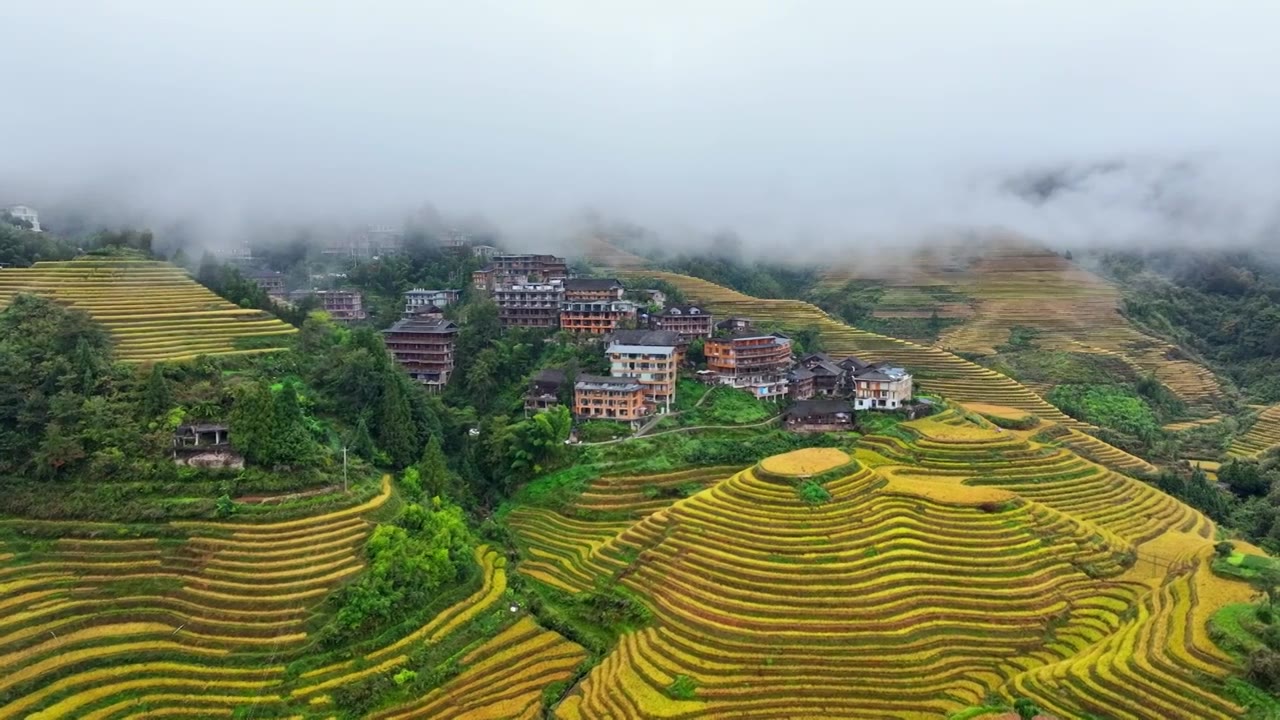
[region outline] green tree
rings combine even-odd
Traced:
[[[392,464],[398,467],[404,467],[412,462],[417,452],[416,429],[414,425],[410,405],[402,382],[393,379],[385,384],[377,416],[377,445],[385,453]]]
[[[346,446],[350,452],[368,461],[374,461],[376,452],[365,418],[361,415],[354,430],[346,440]]]
[[[1041,712],[1039,707],[1031,700],[1026,698],[1017,698],[1014,703],[1014,709],[1020,720],[1032,720]]]
[[[428,441],[422,457],[418,464],[420,476],[424,492],[430,497],[445,494],[449,485],[450,475],[442,443],[438,435],[433,435]]]
[[[571,417],[568,409],[562,405],[534,416],[514,426],[510,465],[512,469],[527,477],[546,472],[563,456],[571,428]]]
[[[277,456],[275,441],[278,431],[276,424],[277,415],[270,388],[264,380],[241,388],[236,396],[230,416],[231,441],[234,447],[250,461],[262,464],[274,464]]]
[[[154,419],[168,412],[173,403],[169,383],[164,374],[164,364],[156,363],[151,367],[141,405],[143,417],[149,419]]]

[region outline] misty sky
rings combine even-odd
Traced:
[[[246,216],[399,218],[426,201],[448,214],[481,213],[515,233],[559,227],[588,207],[674,234],[731,228],[756,245],[908,238],[955,228],[1004,226],[1055,242],[1178,238],[1205,244],[1253,238],[1280,220],[1280,42],[1280,2],[1058,2],[499,2],[190,0],[5,0],[0,11],[0,63],[7,87],[1,121],[0,202],[55,203],[88,192],[163,218],[199,214],[228,236]],[[1067,186],[1035,202],[1010,189],[1009,179],[1058,168]]]

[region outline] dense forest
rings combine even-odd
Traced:
[[[1274,402],[1280,400],[1280,258],[1273,251],[1235,252],[1199,250],[1163,250],[1146,252],[1103,252],[1088,258],[1100,272],[1118,282],[1125,290],[1124,312],[1131,320],[1150,332],[1178,345],[1229,379],[1253,402]]]

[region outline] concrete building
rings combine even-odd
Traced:
[[[472,272],[472,288],[485,295],[491,294],[495,289],[497,282],[497,278],[496,271],[491,267],[486,267]]]
[[[439,317],[429,317],[425,313],[418,316],[401,319],[390,328],[382,331],[388,351],[414,380],[423,384],[430,390],[438,392],[449,382],[455,364],[454,347],[459,327],[452,322]]]
[[[10,206],[6,208],[2,211],[7,213],[17,220],[30,224],[30,230],[33,232],[42,232],[38,212],[31,207],[19,204]]]
[[[603,335],[611,333],[629,323],[633,323],[636,317],[636,308],[631,302],[623,300],[582,300],[574,301],[566,300],[562,303],[559,321],[561,329],[576,334]]]
[[[400,228],[386,225],[371,225],[362,230],[351,234],[332,243],[321,251],[325,255],[366,259],[400,253],[403,247],[403,234]]]
[[[302,291],[304,296],[310,294],[315,296],[319,301],[321,308],[330,315],[333,320],[344,322],[349,322],[367,319],[367,314],[363,307],[362,295],[358,291],[350,290],[316,290],[314,291]]]
[[[905,369],[880,365],[874,365],[854,374],[853,381],[856,385],[854,400],[856,409],[896,409],[909,402],[913,395],[913,378]]]
[[[624,292],[624,286],[619,280],[612,278],[572,278],[564,280],[565,296],[565,301],[622,300]]]
[[[453,289],[437,290],[429,290],[417,288],[404,293],[405,303],[404,315],[410,317],[420,309],[432,306],[443,308],[458,302],[461,296],[461,291]]]
[[[246,278],[252,281],[265,291],[268,295],[277,298],[283,298],[287,297],[285,277],[282,273],[274,271],[264,270],[259,270],[255,271],[250,271],[245,273]]]
[[[708,370],[715,373],[719,382],[740,389],[746,390],[759,399],[777,400],[787,394],[788,383],[786,374],[792,363],[790,339],[781,335],[744,330],[728,336],[707,338],[704,347]]]
[[[603,419],[637,424],[651,413],[644,385],[634,379],[583,375],[577,378],[574,388],[574,416],[581,420]]]
[[[485,262],[490,262],[494,256],[499,253],[499,249],[490,245],[472,245],[471,250],[473,256]]]
[[[681,340],[676,333],[667,331],[623,330],[611,334],[606,352],[610,362],[611,376],[618,378],[629,378],[638,381],[644,388],[645,395],[655,412],[668,412],[675,399],[678,366],[681,358],[678,349]]]
[[[713,336],[714,326],[714,319],[711,313],[697,306],[688,305],[684,306],[672,306],[665,308],[662,312],[649,315],[649,325],[650,329],[675,332],[686,342],[699,338],[707,338]]]
[[[499,286],[494,291],[493,298],[499,309],[499,319],[504,327],[553,328],[558,326],[564,293],[563,286],[557,283],[550,284],[520,284]]]

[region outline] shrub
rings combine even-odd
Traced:
[[[693,700],[696,696],[697,686],[695,681],[691,677],[681,674],[675,676],[674,680],[666,687],[666,693],[671,699],[686,700]]]
[[[797,485],[797,492],[801,500],[807,504],[812,505],[818,505],[823,504],[831,500],[831,495],[823,486],[812,480],[807,480]]]
[[[1223,541],[1215,544],[1214,548],[1216,556],[1222,558],[1229,557],[1234,551],[1234,544],[1228,541]]]
[[[237,508],[236,504],[229,495],[223,493],[215,502],[215,513],[217,517],[228,517],[232,515],[236,512]]]
[[[401,686],[416,679],[418,676],[417,672],[409,669],[403,669],[395,674],[392,679],[397,686]]]

